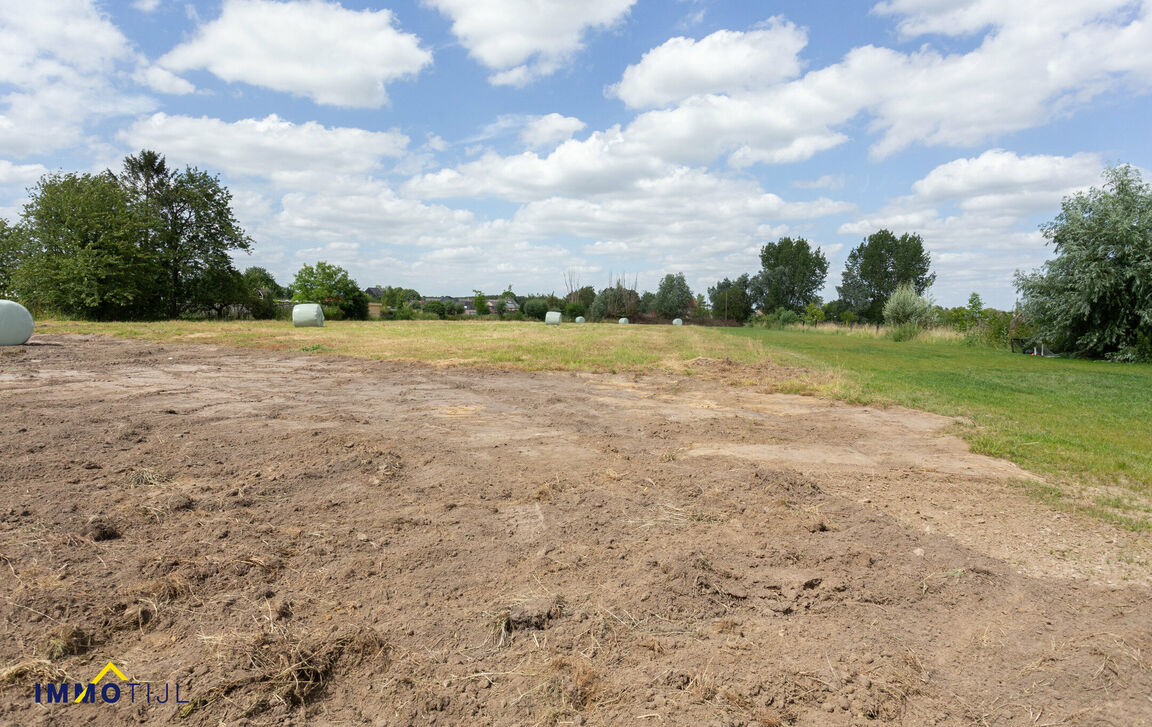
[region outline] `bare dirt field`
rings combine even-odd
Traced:
[[[947,431],[951,420],[908,410],[855,407],[733,383],[771,380],[777,372],[700,359],[693,376],[552,374],[401,364],[186,344],[159,345],[93,336],[38,336],[29,345],[0,352],[0,724],[377,725],[1152,725],[1152,583],[1138,536],[1047,509],[1024,494],[1017,467],[973,454]],[[33,684],[89,682],[110,659],[134,683],[181,685],[181,700],[81,704],[36,704]]]

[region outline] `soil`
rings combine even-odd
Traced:
[[[0,724],[377,725],[1152,725],[1152,594],[1145,540],[1102,523],[1050,510],[1026,494],[1029,473],[974,453],[949,433],[952,420],[911,410],[866,408],[769,392],[779,370],[698,359],[692,376],[537,373],[380,362],[192,344],[161,345],[85,336],[37,335],[28,346],[0,350]],[[34,683],[90,682],[110,659],[134,683],[180,685],[180,701],[101,704],[36,704]]]

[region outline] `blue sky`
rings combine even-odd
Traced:
[[[758,268],[758,247],[783,235],[802,236],[823,248],[831,262],[825,299],[834,298],[847,252],[878,228],[920,233],[933,256],[938,303],[959,306],[974,290],[998,308],[1014,305],[1013,271],[1034,268],[1051,254],[1038,227],[1055,216],[1063,196],[1096,184],[1107,164],[1130,163],[1146,170],[1152,150],[1152,0],[953,0],[760,2],[709,0],[424,0],[414,2],[59,0],[49,3],[0,0],[0,217],[17,220],[29,187],[46,171],[116,169],[125,155],[150,147],[170,160],[218,173],[234,195],[235,213],[257,244],[236,265],[263,265],[286,284],[301,265],[322,259],[345,266],[362,285],[403,285],[431,295],[484,291],[563,292],[566,271],[599,288],[621,274],[652,290],[666,272],[684,272],[694,290]]]

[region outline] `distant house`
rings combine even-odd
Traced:
[[[511,313],[518,312],[520,308],[518,303],[513,299],[507,298],[503,299],[499,298],[493,298],[488,300],[490,310],[495,311],[496,304],[501,300],[505,300],[505,313]]]
[[[371,298],[378,300],[382,298],[384,294],[383,288],[378,287],[370,287],[365,289],[365,293]]]

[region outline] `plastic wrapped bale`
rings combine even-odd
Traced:
[[[0,300],[0,345],[21,345],[27,342],[33,332],[34,324],[32,316],[24,306],[14,301],[8,300]]]
[[[545,321],[546,325],[560,325],[562,316],[561,312],[555,311],[547,311]]]
[[[618,322],[618,324],[629,324],[629,319],[626,317],[621,317]]]
[[[584,317],[583,316],[579,316],[575,318],[575,323],[580,324],[584,323],[586,322]]]
[[[672,321],[672,325],[677,326],[682,326],[684,321],[680,318],[676,318]]]
[[[321,306],[317,304],[298,304],[293,307],[292,319],[295,327],[324,327],[324,314]]]

